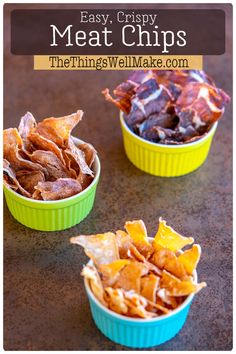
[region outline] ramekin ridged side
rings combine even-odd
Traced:
[[[152,143],[138,136],[131,131],[125,122],[125,121],[121,112],[120,120],[125,151],[128,158],[136,167],[145,172],[156,176],[165,177],[175,177],[187,174],[194,171],[202,165],[207,158],[211,145],[213,137],[217,127],[217,121],[212,127],[208,133],[202,138],[194,142],[180,145],[167,145]]]
[[[81,222],[89,214],[93,207],[97,187],[100,175],[100,162],[97,155],[94,162],[94,167],[95,177],[91,184],[82,192],[74,196],[60,200],[52,201],[44,201],[27,198],[4,186],[4,192],[6,201],[8,208],[12,215],[17,221],[26,226],[33,229],[43,231],[57,231],[67,229]],[[74,138],[75,142],[82,142],[79,140]]]
[[[84,283],[90,306],[93,319],[98,329],[108,338],[116,343],[129,347],[136,348],[146,348],[159,345],[173,338],[181,329],[184,325],[188,315],[194,296],[194,294],[189,295],[180,306],[166,315],[164,315],[150,319],[133,318],[121,315],[114,312],[107,308],[98,301],[91,290],[88,279],[84,279]],[[194,279],[197,283],[197,273],[195,270],[193,274]],[[87,264],[94,264],[91,260]]]
[[[19,197],[12,194],[12,191],[4,186],[4,191],[7,205],[13,217],[22,224],[30,228],[42,231],[54,231],[67,229],[81,222],[90,212],[93,206],[96,191],[97,183],[84,195],[82,199],[78,196],[74,199],[72,203],[64,206],[59,203],[54,203],[52,208],[48,208],[47,203],[40,204],[40,208],[34,204],[27,203]]]
[[[186,320],[191,304],[190,302],[179,312],[169,318],[158,321],[149,322],[140,320],[135,322],[131,320],[123,320],[109,314],[99,307],[92,297],[88,294],[92,316],[97,327],[105,336],[116,343],[129,347],[136,348],[146,348],[159,345],[173,338],[182,328]]]

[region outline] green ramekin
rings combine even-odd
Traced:
[[[93,169],[95,174],[94,180],[92,182],[87,188],[80,193],[71,197],[60,200],[52,201],[43,201],[31,199],[23,196],[17,193],[11,189],[4,186],[4,193],[9,210],[14,218],[23,225],[36,230],[45,231],[55,231],[67,229],[81,222],[90,212],[93,206],[100,174],[100,162],[98,156],[96,156]],[[73,137],[75,143],[83,143],[83,141]]]

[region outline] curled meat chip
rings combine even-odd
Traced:
[[[85,156],[85,160],[88,166],[91,167],[95,159],[95,157],[97,153],[94,147],[90,144],[86,143],[83,143],[78,145],[78,148],[83,151]]]
[[[21,136],[23,140],[27,138],[30,132],[36,128],[37,124],[35,119],[32,113],[28,112],[21,118],[20,123],[18,129],[19,133]]]
[[[192,244],[195,240],[191,237],[185,237],[176,232],[174,229],[166,224],[166,221],[161,218],[159,220],[159,227],[154,239],[153,244],[155,251],[157,251],[163,248],[166,248],[170,250],[175,252],[182,249],[184,246]]]
[[[33,132],[28,135],[28,140],[39,150],[51,151],[52,152],[60,159],[61,163],[65,165],[65,160],[64,160],[62,152],[58,146],[52,141],[42,136],[39,133]]]
[[[71,170],[70,172],[66,167],[53,152],[49,151],[39,150],[35,150],[30,156],[30,157],[32,161],[37,163],[44,167],[47,171],[50,180],[55,180],[59,178],[67,178],[71,177],[72,178],[77,176],[73,175]]]
[[[21,186],[31,194],[33,194],[35,191],[35,187],[39,182],[43,182],[45,181],[45,177],[42,171],[34,171],[24,170],[20,170],[16,172],[16,177]]]
[[[77,178],[80,182],[80,178],[82,180],[84,174],[77,169],[77,166],[74,165],[74,159],[70,157],[66,152],[65,154],[65,150],[62,150],[62,154],[65,164],[66,168],[70,171],[71,171],[72,174],[77,176],[76,180]],[[79,178],[80,173],[82,176]],[[72,168],[72,164],[73,166],[75,168]]]
[[[102,93],[107,101],[112,103],[118,107],[121,110],[126,113],[129,113],[131,105],[129,96],[127,97],[119,97],[118,99],[114,99],[110,94],[110,92],[108,88],[107,88],[103,90]],[[126,89],[127,91],[131,89],[131,90],[133,89],[133,85],[131,85],[131,88],[128,88]]]
[[[35,189],[32,195],[32,199],[39,200],[43,200],[41,193],[38,189]]]
[[[8,151],[10,152],[6,155],[5,156],[9,161],[12,167],[16,172],[19,170],[28,170],[35,171],[33,170],[41,171],[46,175],[48,175],[47,171],[44,167],[39,164],[26,159],[21,156],[17,147],[13,147]]]
[[[183,278],[186,274],[186,271],[184,266],[179,260],[173,251],[171,251],[168,249],[162,249],[155,252],[152,257],[152,262],[160,269],[165,269],[171,273],[179,278]]]
[[[173,96],[174,96],[176,100],[180,94],[182,90],[188,83],[192,82],[207,83],[214,86],[214,82],[213,81],[204,71],[192,70],[159,70],[155,71],[158,83],[165,85],[164,86],[169,89]]]
[[[136,262],[138,261],[133,261],[128,264],[121,270],[118,278],[115,284],[114,283],[114,288],[122,288],[126,290],[133,290],[137,292],[138,293],[140,293],[141,287],[141,277],[146,274],[148,273],[148,269],[144,263]]]
[[[159,286],[160,277],[157,276],[153,274],[149,274],[141,278],[141,295],[147,299],[155,303],[156,301],[156,296],[157,290]]]
[[[130,112],[131,106],[131,99],[134,94],[135,94],[136,90],[139,86],[139,85],[152,78],[156,78],[154,72],[150,70],[146,71],[140,71],[142,70],[138,71],[134,71],[130,76],[128,80],[122,83],[115,88],[113,92],[115,97],[114,99],[110,94],[109,89],[106,89],[102,91],[102,93],[107,101],[109,101],[114,104],[120,109],[127,114]]]
[[[102,275],[102,281],[104,286],[111,286],[116,282],[118,277],[119,277],[120,272],[124,266],[130,263],[130,260],[124,259],[120,259],[108,264],[102,264],[98,267],[99,271]]]
[[[3,131],[3,154],[4,158],[8,160],[12,168],[15,172],[19,170],[39,170],[46,174],[48,172],[42,166],[29,160],[25,158],[20,154],[21,150],[20,150],[23,146],[23,141],[16,128],[10,128]]]
[[[192,247],[192,248],[186,250],[181,254],[179,255],[178,260],[184,267],[187,273],[187,274],[191,275],[196,268],[197,265],[200,259],[201,253],[201,249],[200,245],[196,244],[195,243]]]
[[[37,133],[50,140],[57,144],[58,146],[62,148],[66,148],[69,140],[72,129],[77,125],[82,118],[83,114],[83,110],[78,110],[77,112],[70,115],[58,118],[54,118],[54,117],[44,119],[42,122],[38,123],[36,130]]]
[[[125,113],[124,118],[127,124],[132,131],[143,138],[150,141],[163,144],[178,144],[189,143],[201,138],[209,131],[214,122],[220,119],[230,98],[223,90],[217,88],[214,82],[204,71],[192,70],[146,70],[142,71],[134,71],[126,81],[113,90],[115,98],[111,97],[108,88],[102,92],[107,100],[114,104]]]
[[[143,221],[141,220],[133,220],[135,221],[125,223],[125,228],[127,232],[130,236],[135,246],[141,254],[146,253],[146,254],[151,253],[152,248],[150,244],[148,239],[146,227]]]
[[[68,146],[67,149],[64,150],[64,152],[68,157],[70,160],[71,158],[76,165],[79,172],[80,170],[83,174],[87,174],[93,176],[93,172],[89,167],[86,162],[85,158],[85,154],[81,149],[76,146],[73,140],[73,139],[70,138],[68,142]]]
[[[51,182],[52,181],[39,182],[35,187],[35,189],[39,191],[41,194],[42,199],[47,201],[54,200],[58,200],[70,197],[81,192],[82,188],[80,184],[77,180],[70,178],[59,178],[55,181]]]
[[[106,287],[105,290],[105,298],[109,308],[115,312],[123,315],[127,314],[128,310],[128,306],[125,301],[124,292],[123,293],[122,289],[114,289],[110,287]]]
[[[165,220],[159,219],[160,226],[158,230],[158,237],[154,239],[148,238],[146,227],[142,220],[126,221],[125,226],[126,232],[122,230],[117,230],[115,234],[110,232],[104,234],[100,234],[87,236],[83,235],[72,238],[71,242],[81,245],[84,249],[86,254],[93,262],[101,281],[100,285],[103,289],[101,302],[105,301],[108,308],[115,312],[129,317],[150,318],[168,314],[183,303],[188,295],[195,293],[205,287],[206,283],[197,283],[194,272],[200,256],[200,245],[194,245],[182,253],[181,248],[193,242],[193,239],[184,237],[177,233],[171,228],[167,226]],[[142,255],[136,246],[140,244],[151,247],[150,253],[145,252]],[[86,279],[90,279],[92,277],[82,272]],[[94,295],[98,298],[95,290]]]
[[[195,293],[199,291],[203,288],[206,287],[206,283],[204,282],[197,284],[191,280],[182,280],[182,281],[165,270],[164,269],[160,284],[161,289],[162,288],[166,288],[167,292],[168,295],[177,297],[180,296],[186,296],[190,294]]]
[[[224,107],[229,101],[229,97],[221,90],[209,85],[205,83],[190,83],[184,87],[181,94],[178,98],[176,105],[176,111],[177,113],[184,109],[189,109],[195,112],[193,123],[196,129],[202,126],[211,124],[218,120],[224,112]],[[180,122],[181,125],[181,119]]]
[[[104,292],[101,280],[96,268],[95,267],[91,265],[86,265],[88,266],[84,266],[84,267],[81,274],[82,275],[90,282],[90,286],[94,294],[99,301],[105,306],[107,306],[105,301],[104,298]]]
[[[29,112],[28,112],[21,118],[20,123],[18,129],[19,133],[22,138],[24,146],[25,149],[31,151],[33,150],[32,144],[29,140],[29,135],[31,131],[32,131],[36,128],[37,124],[35,119],[31,113]]]
[[[132,82],[136,84],[141,84],[148,80],[152,78],[155,78],[156,74],[155,70],[139,70],[137,71],[133,71],[130,75],[128,81]]]
[[[25,189],[24,189],[18,181],[13,170],[11,169],[10,164],[6,159],[3,159],[3,174],[4,172],[3,178],[3,182],[5,186],[14,190],[19,191],[23,195],[27,197],[29,197],[32,195]]]
[[[80,171],[78,176],[77,179],[80,183],[82,187],[83,190],[89,186],[93,180],[93,176],[85,174],[84,173]],[[70,170],[72,170],[71,167]],[[72,172],[73,173],[74,169]]]
[[[3,142],[4,156],[9,154],[9,150],[10,151],[12,147],[16,147],[19,149],[21,149],[23,145],[23,142],[21,137],[17,129],[15,128],[8,128],[10,129],[5,129],[3,132]]]

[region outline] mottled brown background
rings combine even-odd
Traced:
[[[121,228],[125,221],[140,218],[144,220],[151,236],[155,233],[159,216],[166,218],[169,224],[185,235],[194,236],[195,240],[202,245],[203,253],[198,269],[199,279],[207,282],[208,286],[197,295],[192,305],[190,314],[184,327],[174,339],[152,350],[230,350],[232,346],[232,108],[231,104],[227,107],[225,115],[219,125],[207,162],[198,170],[186,176],[172,179],[159,178],[145,174],[134,167],[125,156],[122,141],[117,110],[110,104],[105,102],[100,92],[105,87],[113,87],[127,77],[127,72],[63,71],[52,72],[42,71],[33,72],[33,58],[25,56],[14,56],[10,54],[10,11],[17,6],[7,5],[5,9],[4,34],[4,128],[18,126],[19,119],[27,111],[33,112],[37,120],[53,115],[60,116],[73,112],[80,108],[85,111],[84,119],[74,133],[84,140],[93,143],[98,151],[102,166],[102,173],[93,210],[86,220],[79,225],[65,231],[48,233],[35,231],[25,227],[14,220],[5,206],[4,217],[4,348],[8,350],[128,350],[105,338],[96,328],[91,316],[80,273],[82,266],[88,261],[82,249],[69,243],[69,238],[78,234],[96,233]],[[232,95],[232,18],[230,5],[202,5],[198,4],[196,8],[225,8],[227,21],[226,34],[226,55],[204,58],[204,68],[228,94]],[[33,8],[59,8],[55,5],[37,5]],[[64,8],[78,8],[80,5],[65,5]],[[30,8],[30,5],[18,5],[17,8]],[[144,5],[149,9],[155,5]],[[168,5],[172,8],[181,6]],[[121,8],[125,5],[115,5]],[[186,8],[193,6],[182,5]]]

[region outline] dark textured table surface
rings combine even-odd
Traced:
[[[9,12],[14,6],[5,8],[5,67],[4,124],[5,128],[18,126],[19,119],[27,111],[32,112],[37,120],[50,116],[61,116],[83,108],[85,116],[74,133],[84,140],[93,143],[97,150],[102,163],[102,171],[93,211],[82,223],[66,231],[48,233],[35,231],[25,227],[14,220],[5,205],[4,220],[4,348],[10,350],[127,350],[127,348],[115,344],[103,336],[96,327],[92,319],[80,272],[87,259],[81,247],[69,244],[69,238],[78,234],[102,233],[123,227],[125,221],[139,218],[144,220],[151,236],[155,234],[159,216],[165,218],[169,224],[185,235],[194,237],[196,242],[202,245],[202,257],[198,267],[199,280],[207,282],[208,286],[195,297],[187,322],[179,334],[172,340],[151,350],[230,350],[232,346],[232,106],[228,106],[217,130],[208,159],[200,169],[184,177],[168,179],[151,176],[140,171],[129,162],[124,152],[117,110],[110,104],[105,102],[100,92],[105,87],[112,88],[127,76],[127,72],[61,71],[54,72],[40,71],[33,71],[33,57],[11,56],[9,48]],[[228,94],[232,94],[232,79],[231,30],[229,8],[225,8],[227,13],[227,53],[222,56],[204,58],[204,68]]]

